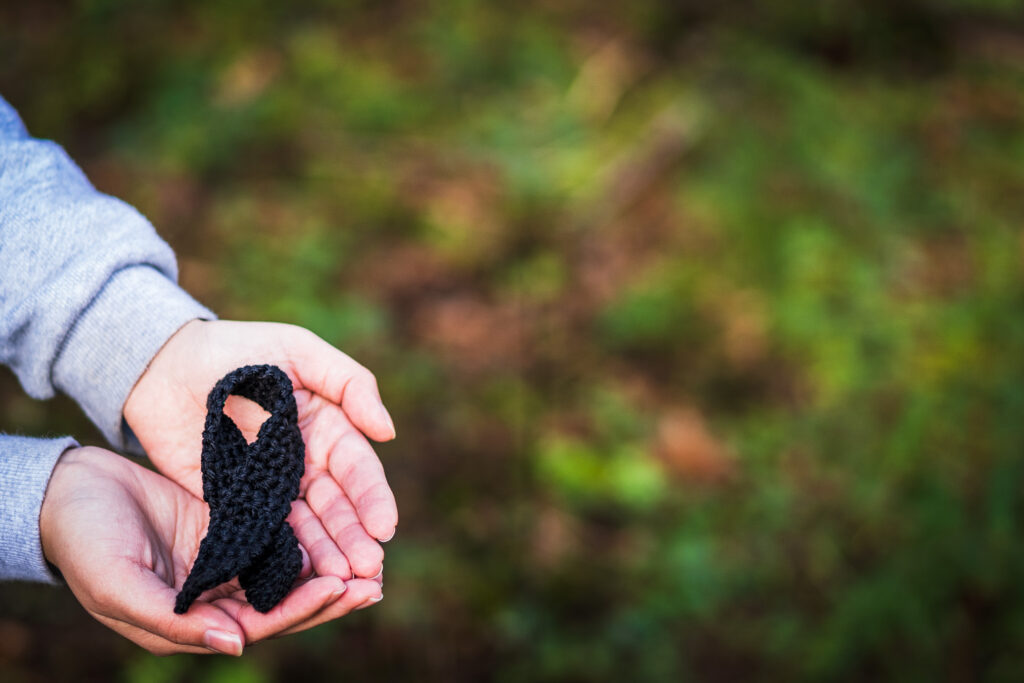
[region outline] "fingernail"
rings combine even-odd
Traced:
[[[240,656],[243,650],[243,646],[240,637],[236,634],[215,630],[209,630],[204,633],[203,642],[206,647],[219,653],[234,656]]]
[[[392,419],[386,408],[384,407],[383,403],[379,403],[379,410],[381,417],[387,424],[391,432],[391,438],[396,438],[396,432],[394,424]]]
[[[393,529],[389,535],[383,538],[378,539],[380,543],[385,543],[393,539],[395,535],[397,529]]]
[[[378,573],[369,580],[375,580],[382,579],[383,573],[383,565],[381,565],[381,567]]]
[[[375,597],[369,598],[359,605],[356,609],[361,610],[380,602],[384,598],[382,593]]]
[[[347,588],[346,584],[342,583],[342,585],[330,594],[330,599],[335,600],[346,592]]]

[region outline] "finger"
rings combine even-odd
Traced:
[[[295,374],[302,386],[316,393],[342,408],[354,425],[365,434],[378,441],[386,441],[395,438],[394,424],[380,397],[376,380],[372,373],[350,357],[307,330],[296,328],[293,343],[289,349]]]
[[[314,454],[327,454],[327,468],[353,504],[360,520],[368,533],[373,537],[382,541],[390,540],[394,535],[398,520],[398,512],[394,495],[389,485],[381,462],[364,436],[355,430],[336,406],[322,404],[317,411],[316,428],[309,429],[308,450]]]
[[[296,534],[302,548],[308,549],[308,559],[312,565],[312,569],[320,576],[336,576],[344,580],[352,578],[352,571],[348,561],[340,549],[324,528],[320,520],[305,501],[299,499],[293,503],[288,520]],[[305,577],[300,573],[300,579]]]
[[[141,629],[176,644],[204,648],[214,646],[226,654],[241,655],[245,640],[243,628],[224,611],[204,602],[195,602],[183,616],[173,612],[177,592],[149,569],[139,564],[131,563],[126,566],[116,564],[107,575],[110,579],[91,593],[88,607],[102,615]]]
[[[308,620],[287,629],[278,634],[282,636],[302,631],[341,617],[353,611],[379,602],[383,596],[380,588],[375,582],[365,579],[354,579],[347,582],[348,589],[342,597],[334,603],[329,605]]]
[[[265,614],[257,611],[249,603],[240,601],[234,598],[223,598],[213,603],[236,621],[244,631],[247,643],[253,643],[278,634],[311,618],[322,609],[342,597],[347,591],[347,587],[343,581],[336,576],[315,578],[294,588],[283,601]]]
[[[322,475],[313,480],[306,492],[306,501],[317,516],[331,537],[344,554],[356,577],[370,577],[375,575],[382,565],[384,554],[380,544],[367,533],[350,501],[332,477],[327,475]]]

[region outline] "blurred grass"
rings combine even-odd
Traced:
[[[185,286],[224,317],[282,320],[307,326],[375,370],[400,437],[380,450],[401,507],[400,535],[387,547],[387,599],[379,606],[312,632],[255,647],[240,663],[185,657],[156,661],[86,619],[66,591],[6,586],[0,590],[0,672],[5,680],[230,681],[270,681],[296,676],[366,680],[512,681],[681,680],[1019,680],[1024,677],[1024,545],[1021,540],[1024,355],[1024,16],[1016,0],[783,3],[544,3],[190,2],[93,0],[0,8],[0,92],[19,108],[34,134],[62,142],[99,187],[138,206],[176,248]],[[36,405],[6,378],[2,428],[32,433],[91,433],[69,404]]]

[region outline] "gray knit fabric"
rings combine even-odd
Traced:
[[[176,285],[177,269],[174,254],[144,217],[127,204],[96,191],[58,144],[30,138],[15,111],[0,97],[0,362],[12,368],[28,395],[45,400],[59,390],[74,398],[116,448],[138,450],[122,420],[124,400],[152,357],[175,331],[191,319],[216,317]],[[0,578],[51,580],[38,551],[38,511],[49,473],[68,440],[34,442],[20,437],[1,436],[0,441],[0,496],[4,515],[0,519]]]
[[[66,449],[78,446],[77,442],[69,437],[46,439],[4,435],[0,437],[0,538],[0,577],[7,580],[25,580],[54,582],[43,556],[39,533],[39,518],[42,502],[51,472],[57,460]]]

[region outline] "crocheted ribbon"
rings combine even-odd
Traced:
[[[260,612],[268,612],[288,593],[301,569],[301,556],[293,530],[285,520],[299,491],[299,483],[304,470],[304,445],[297,421],[297,410],[291,382],[284,372],[272,365],[244,366],[230,373],[218,382],[208,396],[202,451],[203,494],[210,509],[210,523],[194,564],[176,599],[174,611],[182,615],[202,592],[238,577],[249,603]],[[260,428],[255,443],[248,444],[238,427],[223,411],[227,397],[233,394],[252,400],[271,414]]]

